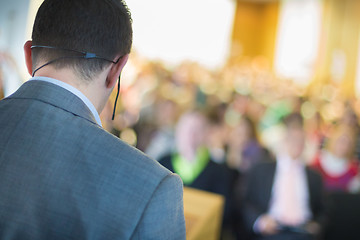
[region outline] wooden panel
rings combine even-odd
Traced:
[[[224,201],[224,197],[220,195],[190,188],[184,187],[184,210],[186,225],[186,232],[187,240],[215,240],[219,239],[223,213]]]

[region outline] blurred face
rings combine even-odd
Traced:
[[[160,124],[164,126],[170,126],[174,123],[176,118],[177,108],[176,104],[170,101],[167,101],[163,102],[158,105],[157,114],[157,120],[159,123]]]
[[[346,158],[348,157],[351,150],[352,144],[353,144],[351,139],[348,135],[344,134],[340,136],[336,140],[333,147],[334,151],[334,154],[338,157],[342,158]]]
[[[222,147],[224,143],[223,142],[226,136],[225,137],[224,131],[225,133],[225,128],[221,125],[215,124],[211,124],[213,125],[209,125],[208,128],[206,139],[207,144],[211,147]]]
[[[289,155],[292,159],[296,159],[300,157],[304,149],[305,143],[305,134],[303,129],[299,128],[294,128],[292,129],[288,129],[287,132],[285,140],[287,142],[285,142],[287,149],[287,151]]]
[[[351,110],[347,110],[344,115],[343,118],[343,123],[346,125],[351,126],[355,126],[359,123],[357,122],[358,120],[356,114],[352,111]]]
[[[196,155],[196,151],[199,147],[203,147],[205,145],[205,141],[207,134],[207,123],[204,117],[200,115],[196,114],[188,114],[182,118],[179,122],[177,126],[176,133],[176,141],[178,150],[180,154],[186,157],[190,160]]]
[[[248,129],[246,124],[242,121],[238,126],[236,126],[230,134],[231,139],[230,143],[234,146],[239,147],[243,147],[243,146],[247,141],[249,138],[249,129]]]

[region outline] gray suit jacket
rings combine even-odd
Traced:
[[[171,173],[156,162],[99,127],[90,111],[79,98],[63,88],[50,83],[35,80],[22,85],[16,93],[0,102],[0,239],[132,239],[185,239],[185,226],[182,197],[182,183],[179,177]]]

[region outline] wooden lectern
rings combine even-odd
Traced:
[[[186,187],[184,187],[184,211],[186,226],[186,234],[187,240],[218,240],[220,237],[220,233],[222,221],[224,204],[224,197],[221,195],[208,192]]]

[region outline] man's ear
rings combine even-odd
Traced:
[[[31,52],[32,41],[31,40],[27,41],[24,45],[24,50],[26,66],[29,74],[32,75],[32,69],[33,65],[32,60],[32,50]]]
[[[118,78],[122,71],[129,58],[129,54],[126,54],[119,59],[118,63],[112,65],[111,69],[108,74],[106,81],[106,87],[109,88],[113,88],[117,82]],[[116,58],[115,62],[117,60]]]

